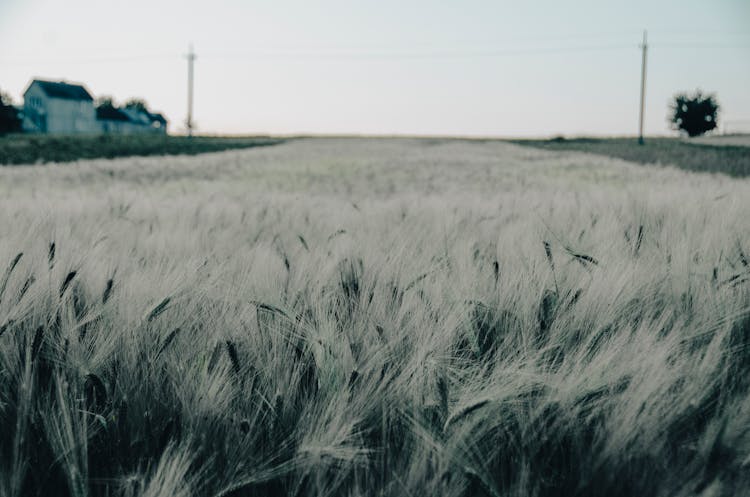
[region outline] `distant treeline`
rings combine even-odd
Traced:
[[[140,135],[58,136],[44,135],[17,135],[0,136],[0,165],[32,164],[50,162],[67,162],[83,159],[124,157],[130,156],[171,155],[183,154],[188,155],[232,149],[274,145],[285,141],[281,139],[266,137],[199,137]]]
[[[750,176],[750,147],[736,146],[717,146],[687,142],[678,138],[647,138],[644,145],[638,145],[635,138],[615,138],[601,139],[589,138],[567,139],[560,137],[549,140],[513,140],[517,144],[558,151],[578,151],[605,155],[643,164],[673,165],[683,169],[700,172],[723,173],[731,176],[740,177]]]

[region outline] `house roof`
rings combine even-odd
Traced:
[[[160,113],[149,113],[149,116],[152,122],[157,121],[155,122],[159,122],[164,125],[168,123],[165,117]]]
[[[96,108],[96,118],[99,120],[107,120],[128,122],[145,125],[149,123],[157,122],[166,127],[167,121],[161,113],[152,113],[145,111],[128,107],[118,108],[111,105],[104,105]]]
[[[91,101],[94,99],[91,95],[82,85],[63,82],[57,82],[34,79],[31,84],[37,83],[39,86],[49,97],[72,100]]]
[[[112,106],[101,106],[96,109],[96,119],[101,120],[121,121],[125,122],[130,121],[130,119],[127,114],[116,108]]]
[[[148,114],[146,111],[136,107],[130,107],[126,106],[119,109],[128,116],[131,121],[135,123],[147,125],[151,122]]]

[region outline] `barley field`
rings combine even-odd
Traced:
[[[500,142],[412,139],[295,139],[278,145],[187,157],[148,157],[0,169],[0,496],[242,497],[247,496],[730,496],[750,493],[750,179],[646,166],[590,154],[541,150]]]

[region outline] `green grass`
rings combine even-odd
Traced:
[[[726,497],[748,494],[750,474],[750,181],[718,175],[699,175],[671,168],[647,168],[600,156],[547,152],[499,142],[347,139],[300,139],[234,153],[82,162],[63,167],[0,168],[0,358],[0,496],[123,497],[410,496],[463,497]]]
[[[513,140],[513,143],[556,151],[577,151],[611,156],[643,164],[673,165],[690,171],[723,173],[731,176],[740,177],[750,176],[750,148],[741,146],[715,146],[689,142],[675,138],[647,138],[644,145],[639,145],[636,138],[621,138],[599,139],[593,138],[561,139],[547,140]]]
[[[0,137],[0,165],[29,164],[52,162],[67,162],[83,159],[124,157],[132,156],[169,155],[183,154],[188,155],[232,149],[271,145],[279,143],[284,140],[266,137],[212,137],[198,136],[191,138],[185,137],[154,135],[118,135],[70,136],[21,135],[9,135]]]

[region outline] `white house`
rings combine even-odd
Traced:
[[[83,85],[74,83],[58,82],[34,79],[24,93],[23,126],[25,131],[55,134],[89,134],[101,132],[101,127],[97,121],[93,98]]]

